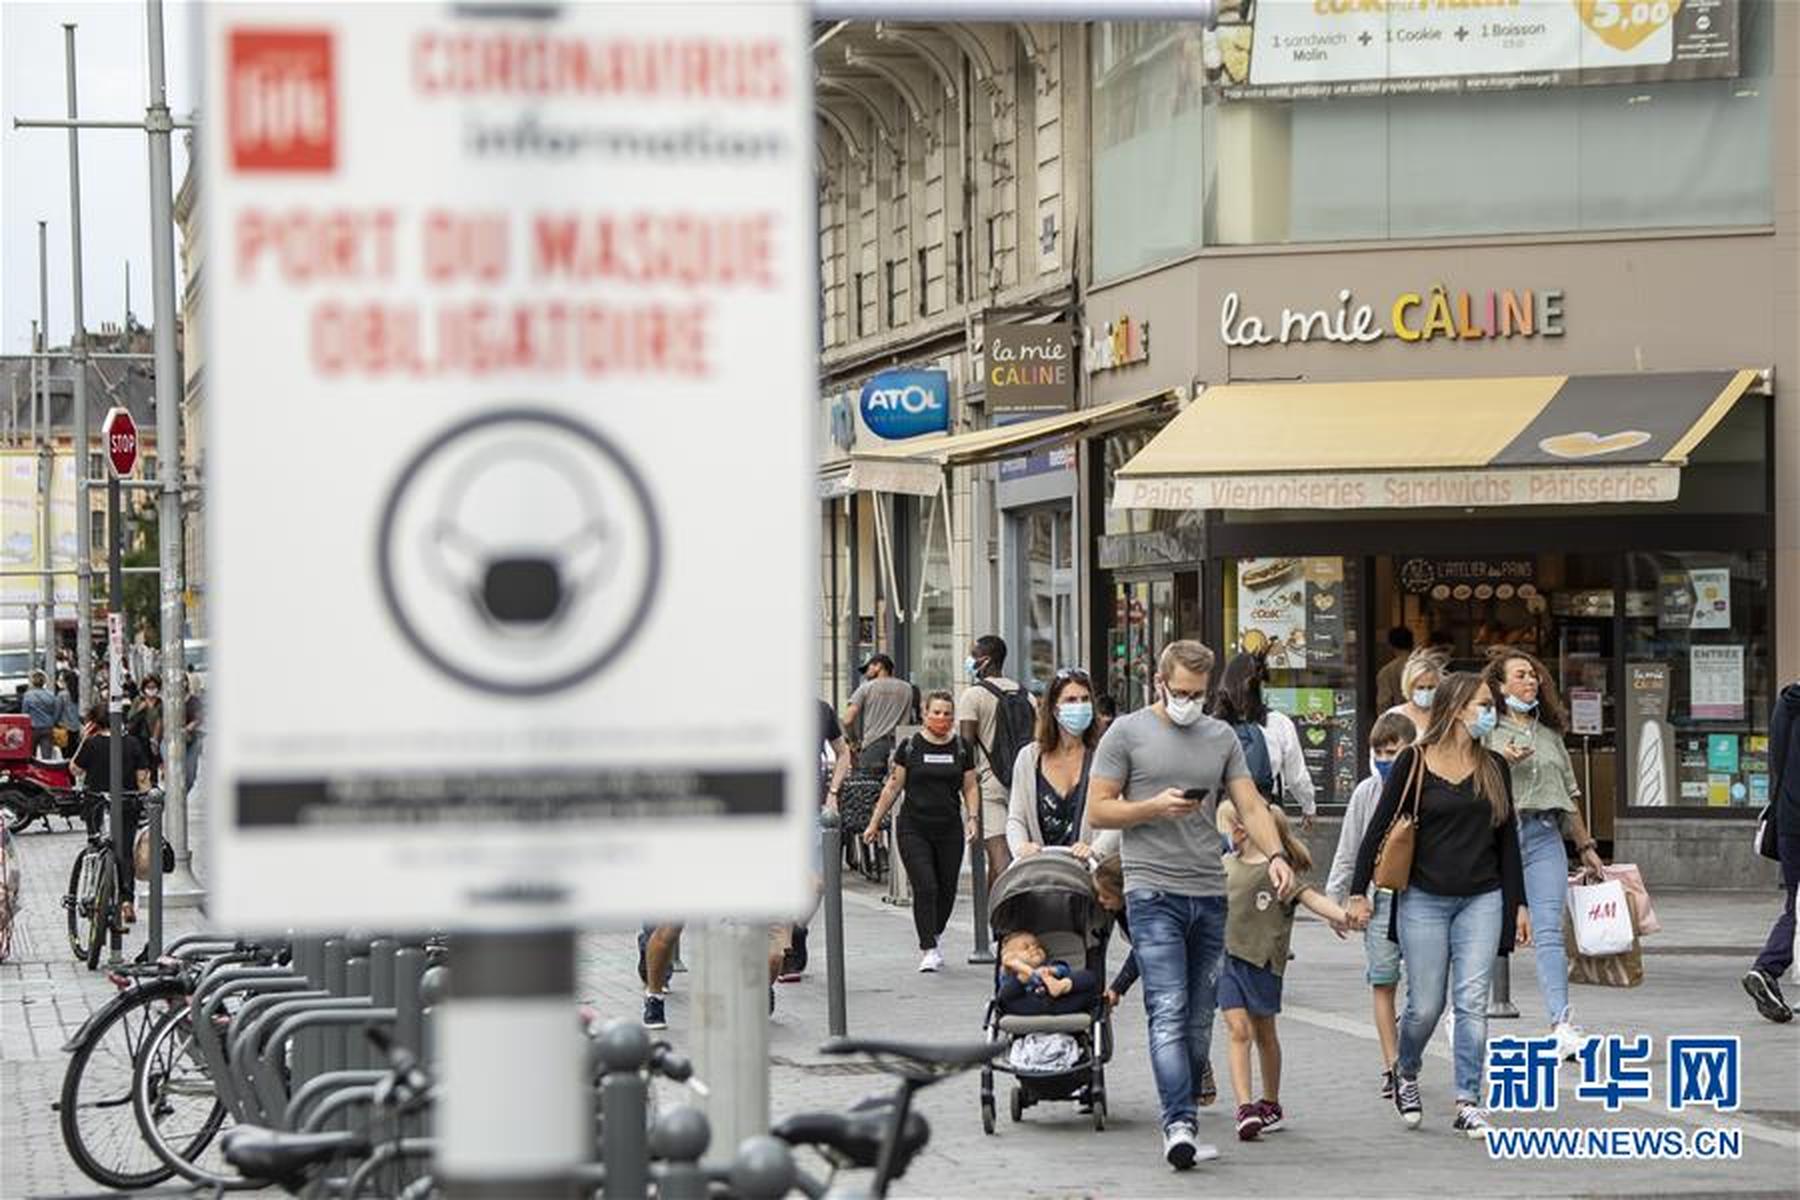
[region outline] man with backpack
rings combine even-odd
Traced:
[[[1005,833],[1013,765],[1020,750],[1034,740],[1036,713],[1031,697],[1020,684],[1002,674],[1008,650],[1002,637],[990,634],[975,639],[964,666],[974,684],[960,695],[957,708],[959,731],[966,742],[975,747],[982,813],[978,836],[984,841],[988,878],[997,876],[1012,860]]]

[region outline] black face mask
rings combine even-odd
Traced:
[[[488,563],[476,598],[477,606],[496,622],[509,625],[541,625],[554,620],[562,611],[566,596],[559,567],[555,559],[531,556],[494,559]]]

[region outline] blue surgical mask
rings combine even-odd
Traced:
[[[1489,706],[1480,709],[1477,718],[1468,724],[1468,731],[1471,737],[1478,741],[1482,739],[1496,727],[1497,717],[1495,710]]]
[[[1393,764],[1392,760],[1384,760],[1376,759],[1372,764],[1378,777],[1385,783],[1388,777]]]
[[[1413,689],[1411,696],[1412,704],[1421,709],[1430,709],[1435,697],[1435,688],[1428,688],[1422,687]]]
[[[1533,712],[1538,706],[1538,700],[1525,701],[1509,693],[1504,698],[1507,706],[1512,712],[1523,714]]]
[[[977,660],[971,656],[965,658],[964,668],[967,675],[972,678],[978,678],[978,665]]]
[[[1057,719],[1062,728],[1074,736],[1080,737],[1090,726],[1094,716],[1092,703],[1087,701],[1072,701],[1062,703],[1057,706]]]

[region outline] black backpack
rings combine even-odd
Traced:
[[[1023,686],[1007,692],[985,679],[977,683],[997,699],[994,739],[992,745],[982,748],[987,757],[990,768],[998,781],[1009,790],[1012,782],[1012,770],[1019,751],[1035,739],[1036,712]]]

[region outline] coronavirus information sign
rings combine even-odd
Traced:
[[[816,788],[814,544],[808,54],[805,9],[791,3],[210,5],[205,20],[208,321],[208,549],[215,656],[206,769],[216,917],[229,926],[522,925],[641,916],[778,915],[800,907]]]

